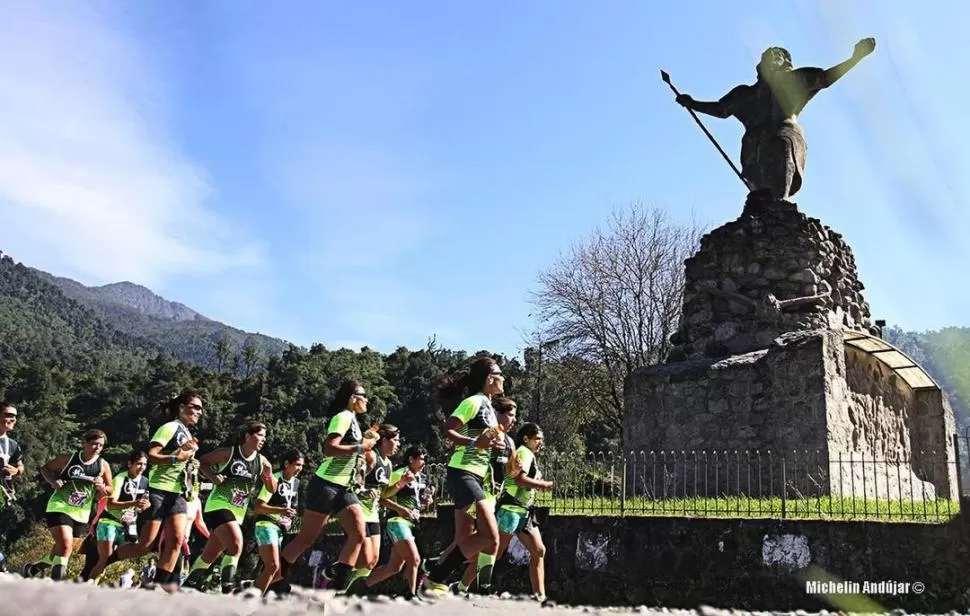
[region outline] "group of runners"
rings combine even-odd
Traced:
[[[406,597],[420,601],[421,594],[492,592],[492,570],[515,536],[530,553],[530,579],[534,599],[545,601],[544,546],[534,514],[536,490],[552,489],[552,482],[543,479],[536,458],[544,443],[540,426],[527,422],[511,437],[517,418],[517,403],[504,395],[504,377],[496,361],[484,356],[439,387],[441,406],[452,410],[442,429],[451,451],[445,485],[454,501],[454,540],[434,558],[422,558],[415,537],[422,511],[433,505],[435,494],[424,473],[428,452],[421,446],[408,447],[394,464],[400,445],[399,429],[387,423],[362,430],[357,417],[367,412],[368,396],[361,382],[347,379],[336,392],[324,445],[324,457],[299,498],[305,455],[297,450],[285,453],[277,471],[261,452],[268,436],[265,424],[250,420],[238,427],[232,445],[201,454],[192,432],[205,412],[199,391],[188,389],[161,405],[171,418],[154,432],[147,451],[132,451],[125,469],[116,475],[101,454],[107,438],[101,429],[87,430],[80,450],[55,456],[38,471],[52,489],[44,519],[55,544],[46,558],[21,568],[25,578],[48,574],[57,581],[66,578],[77,532],[90,528],[80,548],[85,560],[80,578],[98,584],[108,565],[158,552],[153,584],[172,592],[180,589],[237,591],[236,571],[244,549],[244,518],[251,513],[261,566],[253,585],[265,594],[290,592],[290,568],[316,541],[332,517],[336,517],[346,539],[337,558],[321,569],[319,585],[345,593],[359,594],[403,572]],[[10,435],[19,417],[14,404],[0,402],[0,456],[4,495],[12,497],[12,480],[24,473],[21,447]],[[189,539],[194,528],[206,541],[201,553],[190,559]],[[392,542],[388,561],[378,567],[383,533]],[[203,505],[201,481],[213,484]]]

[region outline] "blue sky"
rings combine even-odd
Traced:
[[[801,209],[845,235],[853,250],[874,316],[916,331],[969,323],[970,287],[954,284],[970,261],[968,153],[961,147],[970,53],[964,30],[970,11],[966,3],[801,1],[676,3],[635,1],[431,2],[182,2],[18,3],[6,8],[0,40],[0,250],[30,265],[92,285],[130,279],[224,322],[306,344],[390,349],[422,346],[433,333],[445,347],[518,353],[531,326],[529,298],[537,273],[608,217],[610,210],[638,201],[667,208],[676,220],[718,225],[737,217],[745,190],[658,77],[663,67],[681,90],[706,101],[754,78],[754,65],[764,47],[780,44],[790,49],[796,65],[830,66],[848,57],[860,37],[876,36],[877,50],[840,83],[811,102],[800,118],[809,146],[805,186],[795,199]],[[704,122],[736,161],[741,131],[737,121],[708,119]]]

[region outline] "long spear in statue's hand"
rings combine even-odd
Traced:
[[[714,137],[706,128],[693,110],[685,106],[685,107],[695,121],[739,178],[750,191],[751,187],[737,168],[733,162],[720,146]],[[680,92],[671,82],[669,74],[662,70],[660,72],[663,81],[669,86],[676,96],[681,96]]]

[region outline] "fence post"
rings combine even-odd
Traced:
[[[782,455],[781,466],[781,497],[782,501],[781,516],[783,520],[787,517],[787,486],[786,463],[786,457]]]
[[[955,432],[952,436],[955,457],[957,486],[957,498],[959,510],[959,514],[962,520],[967,512],[964,508],[963,487],[962,468],[960,445],[960,436]]]
[[[623,455],[622,469],[621,490],[620,516],[625,518],[625,507],[627,495],[627,474],[628,470],[627,465],[628,455]]]

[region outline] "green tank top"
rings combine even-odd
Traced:
[[[377,496],[372,498],[360,497],[359,500],[365,516],[365,521],[372,522],[378,522],[380,510],[379,499],[385,488],[389,485],[392,472],[392,465],[390,460],[381,456],[381,455],[375,448],[374,452],[377,458],[374,466],[364,479],[363,486],[366,490],[376,490]]]
[[[500,494],[503,487],[505,476],[505,469],[510,457],[515,453],[515,444],[512,438],[506,433],[502,433],[501,435],[505,442],[505,449],[490,449],[490,458],[488,471],[483,486],[493,495]]]
[[[407,509],[412,510],[416,510],[420,509],[420,498],[426,486],[423,482],[423,475],[418,475],[408,484],[399,490],[390,500]],[[403,475],[408,471],[408,467],[401,467],[393,472],[390,478],[390,483],[395,484],[402,479]],[[403,520],[402,516],[396,515],[389,519],[398,520]]]
[[[241,522],[245,516],[251,496],[255,490],[262,468],[262,457],[257,450],[250,459],[244,458],[239,447],[233,446],[230,457],[216,472],[225,478],[222,484],[215,485],[207,498],[204,513],[220,510],[228,510],[234,514],[237,522]]]
[[[256,500],[266,503],[271,506],[296,509],[298,506],[300,483],[299,479],[295,476],[288,480],[282,479],[282,472],[277,472],[273,474],[277,481],[277,490],[271,494],[264,484],[261,488]],[[279,526],[284,530],[289,530],[293,522],[292,518],[278,514],[259,514],[256,519],[257,524],[262,523],[271,523]]]
[[[499,504],[511,504],[526,508],[530,507],[534,504],[536,489],[521,487],[516,484],[514,476],[507,476],[504,481],[502,497]],[[531,479],[541,480],[542,475],[533,452],[522,444],[515,452],[521,472]]]
[[[147,494],[148,488],[148,478],[144,473],[136,478],[130,478],[126,470],[113,478],[113,485],[112,498],[120,502],[138,500]],[[105,508],[104,513],[107,517],[127,526],[136,522],[138,514],[138,507],[130,507],[122,510],[117,510]]]
[[[57,478],[65,482],[63,486],[53,492],[47,504],[46,513],[61,513],[82,524],[89,521],[96,491],[93,481],[102,474],[102,460],[99,455],[92,461],[86,464],[81,459],[82,452],[74,452]]]
[[[458,431],[462,436],[475,440],[489,428],[493,428],[498,426],[497,418],[488,396],[480,393],[463,400],[451,415],[461,420],[463,424]],[[448,466],[457,469],[464,470],[484,479],[489,466],[490,456],[490,450],[479,450],[471,445],[457,445],[449,461]]]
[[[352,453],[325,457],[315,472],[316,476],[331,483],[342,486],[349,486],[354,477],[361,455],[353,451]],[[355,414],[349,410],[344,410],[334,416],[328,425],[327,436],[337,434],[341,436],[339,444],[344,445],[359,444],[362,440],[362,433]]]
[[[167,464],[153,465],[149,472],[149,487],[155,491],[162,491],[180,494],[184,494],[187,490],[185,474],[186,461],[181,461],[174,464]],[[160,454],[164,456],[177,455],[179,448],[192,438],[191,434],[186,426],[176,419],[161,425],[151,439],[151,443],[162,445]]]

